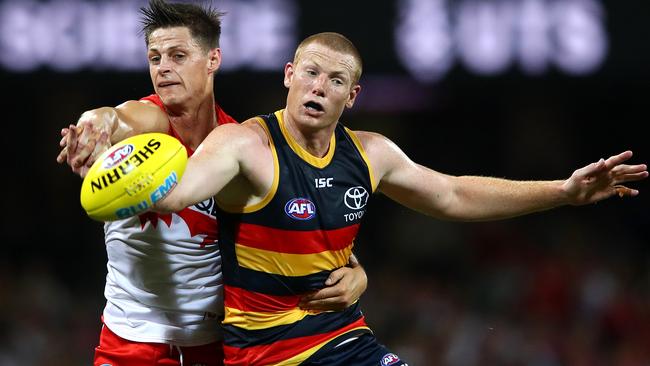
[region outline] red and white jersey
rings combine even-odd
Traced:
[[[119,336],[132,341],[168,343],[181,346],[198,346],[222,339],[221,322],[223,315],[223,303],[221,265],[221,257],[217,240],[217,227],[213,198],[175,213],[162,215],[149,213],[123,220],[105,223],[105,239],[108,261],[105,294],[107,301],[102,318],[107,327]],[[219,124],[236,122],[216,106]],[[154,95],[142,99],[150,100],[163,108],[159,98]],[[170,126],[169,134],[179,138]]]

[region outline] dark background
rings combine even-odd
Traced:
[[[650,198],[648,182],[630,184],[642,192],[637,198],[614,198],[591,206],[561,208],[510,220],[488,223],[448,223],[426,218],[379,196],[371,204],[355,248],[369,275],[369,289],[361,299],[368,321],[380,339],[413,365],[647,365],[650,361]],[[378,130],[396,142],[414,161],[446,173],[496,176],[517,179],[564,179],[579,167],[628,149],[635,151],[635,163],[650,161],[647,137],[650,50],[648,44],[648,5],[631,2],[603,2],[610,45],[606,62],[591,75],[570,76],[552,67],[541,76],[525,75],[515,66],[496,76],[478,76],[457,65],[438,82],[421,83],[411,79],[396,60],[391,29],[399,1],[356,2],[354,1],[300,2],[299,37],[326,30],[341,31],[356,43],[365,59],[362,93],[354,110],[345,112],[342,122],[354,129]],[[138,98],[152,92],[147,72],[128,73],[86,70],[62,73],[43,68],[23,74],[1,70],[4,156],[2,214],[3,251],[0,260],[0,365],[89,365],[99,330],[106,270],[102,225],[87,218],[79,204],[80,179],[56,162],[60,128],[74,122],[83,110]],[[280,68],[271,74],[241,70],[217,75],[216,95],[222,106],[238,120],[283,107],[285,95]],[[403,98],[382,103],[372,102],[388,95]]]

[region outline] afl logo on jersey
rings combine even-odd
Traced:
[[[312,219],[315,215],[315,206],[309,199],[303,198],[294,198],[286,203],[285,208],[285,213],[290,217],[297,220],[308,220]]]
[[[381,366],[388,366],[393,365],[399,362],[400,360],[398,356],[392,353],[388,353],[383,356],[380,362]]]
[[[122,147],[114,151],[105,158],[103,162],[103,169],[109,169],[117,165],[127,158],[134,150],[134,146],[130,144],[127,144]]]
[[[344,202],[347,207],[354,210],[359,210],[366,206],[369,196],[368,192],[364,188],[360,186],[356,186],[351,188],[346,191],[344,198]]]

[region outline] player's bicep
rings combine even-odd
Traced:
[[[212,131],[189,160],[183,177],[179,183],[178,190],[184,206],[197,203],[214,196],[239,173],[240,169],[239,149],[237,136],[237,126],[233,129],[224,125]]]
[[[169,128],[169,119],[167,114],[155,104],[148,102],[130,100],[119,105],[115,108],[117,116],[117,124],[111,136],[111,141],[115,143],[131,136],[144,133],[155,132],[167,133]]]
[[[421,165],[409,161],[397,167],[381,181],[379,187],[380,191],[390,198],[405,206],[428,215],[440,218],[445,218],[445,213],[449,206],[451,195],[451,191],[449,179],[444,175]]]
[[[157,206],[157,210],[170,211],[177,211],[183,208],[205,200],[214,196],[239,173],[243,148],[247,136],[241,136],[243,131],[241,125],[227,124],[215,128],[202,143],[188,161],[184,174],[178,184],[164,200]]]
[[[380,174],[379,178],[378,190],[390,198],[407,207],[435,217],[445,217],[444,213],[448,207],[452,191],[450,177],[414,162],[395,144],[389,139],[376,139],[370,155],[374,157],[376,169]]]

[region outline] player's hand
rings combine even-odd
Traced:
[[[62,150],[57,157],[57,162],[62,163],[67,163],[75,174],[85,177],[88,171],[99,155],[108,149],[111,145],[110,139],[111,129],[110,124],[103,120],[103,115],[90,111],[83,114],[76,126],[72,125],[61,130],[61,136],[60,145]]]
[[[332,272],[325,283],[327,287],[303,296],[298,306],[303,309],[316,310],[333,310],[338,311],[343,310],[356,302],[362,294],[367,289],[367,277],[365,272],[361,266],[357,264],[352,267],[342,267]]]
[[[597,202],[615,195],[619,195],[621,197],[638,195],[639,190],[628,188],[622,183],[638,181],[648,177],[647,164],[628,165],[623,163],[631,158],[633,154],[631,151],[626,151],[620,154],[612,156],[607,159],[602,159],[575,171],[563,184],[563,189],[567,194],[569,199],[569,203],[575,205],[580,205]]]

